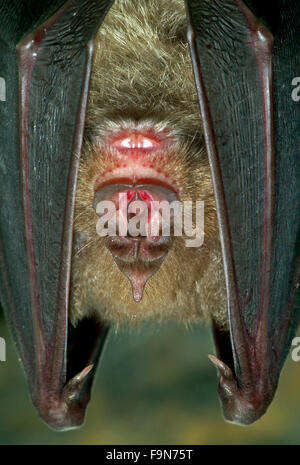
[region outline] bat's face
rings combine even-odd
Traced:
[[[183,1],[160,2],[122,0],[114,3],[96,37],[84,143],[78,180],[74,232],[73,265],[71,300],[71,317],[74,322],[86,315],[95,313],[106,323],[135,323],[150,317],[161,319],[172,317],[188,323],[213,316],[220,326],[226,325],[225,290],[214,196],[207,156],[203,142],[197,97],[186,35],[186,19]],[[155,234],[151,228],[158,220],[150,206],[156,201],[169,205],[176,200],[186,209],[189,201],[195,221],[196,201],[204,201],[204,240],[190,247],[184,226],[181,235],[174,235],[174,217],[169,216],[170,233],[163,234],[160,221]],[[136,237],[127,230],[123,235],[119,231],[135,201],[141,201],[149,207],[144,222],[145,230]],[[96,225],[107,204],[101,202],[111,202],[118,222],[117,234],[100,237]],[[137,214],[131,213],[131,220],[137,220]]]

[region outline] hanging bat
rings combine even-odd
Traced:
[[[164,319],[175,318],[187,324],[204,320],[211,322],[217,354],[209,357],[219,370],[219,392],[226,420],[242,424],[252,423],[266,411],[276,391],[279,375],[299,322],[299,251],[300,199],[299,166],[299,106],[292,98],[291,82],[299,72],[299,0],[260,1],[220,0],[153,1],[141,0],[46,0],[41,6],[30,0],[1,0],[1,37],[0,71],[6,90],[1,99],[1,196],[0,225],[1,300],[28,379],[32,400],[43,420],[56,430],[79,426],[83,421],[95,371],[110,326],[138,323],[149,318]],[[120,194],[125,194],[127,210],[134,200],[191,202],[204,201],[204,243],[198,247],[186,247],[186,236],[144,234],[136,237],[129,234],[100,237],[96,229],[101,201],[111,201],[121,218]],[[155,216],[150,212],[146,225],[152,224]]]

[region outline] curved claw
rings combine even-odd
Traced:
[[[231,369],[222,361],[213,355],[208,355],[209,358],[218,370],[220,376],[218,392],[222,403],[224,418],[230,422],[242,425],[247,425],[252,423],[259,419],[266,411],[273,398],[275,390],[271,385],[269,390],[264,385],[264,389],[259,389],[259,383],[255,390],[250,386],[239,386]]]
[[[221,377],[225,378],[227,380],[233,380],[233,376],[232,371],[226,364],[219,359],[213,355],[209,354],[208,357],[216,367],[217,368],[219,372]]]
[[[40,395],[37,402],[34,402],[43,420],[52,428],[60,431],[64,431],[76,428],[82,425],[84,420],[86,407],[89,401],[90,396],[84,389],[84,385],[94,365],[90,364],[65,384],[62,394],[58,400],[56,395],[55,398],[50,395],[47,399]]]

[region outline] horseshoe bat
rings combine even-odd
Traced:
[[[148,318],[175,318],[186,324],[206,319],[211,324],[217,354],[209,356],[219,371],[219,392],[226,420],[242,424],[252,423],[263,415],[274,396],[283,365],[299,322],[299,230],[300,222],[299,105],[292,97],[292,82],[299,74],[299,0],[185,0],[160,1],[134,0],[45,0],[41,5],[31,0],[1,0],[0,53],[1,92],[0,163],[1,191],[0,234],[1,301],[27,377],[32,400],[44,422],[58,430],[82,425],[97,365],[110,325],[135,324]],[[128,206],[135,198],[205,202],[205,237],[201,247],[185,247],[184,237],[125,236],[101,237],[96,233],[97,203],[109,199],[121,213],[116,195],[125,192]]]

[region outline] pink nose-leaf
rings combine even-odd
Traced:
[[[93,205],[99,215],[99,205],[101,201],[110,201],[115,210],[116,234],[108,235],[106,245],[113,257],[120,270],[130,280],[134,300],[138,302],[142,299],[144,288],[149,278],[158,271],[165,257],[172,246],[173,240],[172,233],[173,215],[163,217],[165,222],[170,221],[170,234],[163,236],[161,225],[162,216],[158,206],[163,200],[165,206],[169,206],[173,201],[178,200],[176,195],[171,189],[157,184],[139,185],[110,184],[102,187],[95,194]],[[136,222],[139,226],[137,235],[130,230],[130,222]],[[144,220],[144,229],[139,223]],[[134,205],[136,201],[140,202]]]

